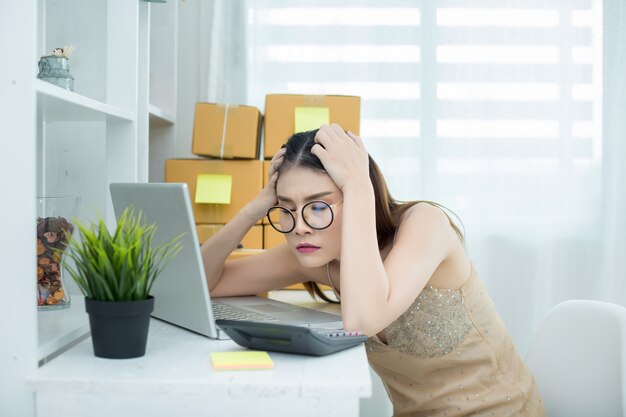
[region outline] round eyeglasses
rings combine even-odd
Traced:
[[[342,203],[336,203],[332,205],[322,201],[311,201],[303,206],[301,210],[291,210],[285,207],[279,206],[275,206],[270,208],[267,213],[267,217],[272,227],[279,232],[284,234],[289,233],[295,229],[296,223],[296,217],[300,212],[303,219],[306,224],[313,229],[318,230],[322,230],[327,228],[332,224],[334,217],[333,208]]]

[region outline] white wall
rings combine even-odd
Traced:
[[[164,182],[164,166],[165,160],[175,158],[195,158],[191,150],[195,103],[204,99],[205,94],[201,91],[200,66],[200,35],[201,25],[211,22],[200,22],[200,8],[204,7],[200,0],[187,0],[178,2],[178,33],[177,60],[177,75],[176,122],[173,127],[152,121],[150,125],[150,155],[149,178],[150,182]],[[151,54],[159,53],[158,48],[151,48]],[[161,4],[153,4],[152,13]],[[169,130],[173,128],[173,133]]]
[[[207,25],[211,22],[200,22],[200,0],[189,0],[179,3],[179,33],[178,80],[178,98],[176,132],[176,158],[183,158],[194,157],[191,150],[195,103],[206,95],[200,91],[201,80],[200,67],[200,47],[200,34],[201,25]]]

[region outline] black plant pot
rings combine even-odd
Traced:
[[[154,298],[150,296],[145,300],[121,302],[93,301],[95,300],[85,299],[86,310],[89,317],[93,347],[95,356],[103,358],[120,359],[134,358],[143,356],[145,352],[150,319],[150,315],[154,308]]]

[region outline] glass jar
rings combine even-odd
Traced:
[[[73,218],[77,217],[80,197],[37,197],[37,303],[40,310],[67,308],[70,304],[70,298],[63,280],[61,264],[69,241],[74,229]]]

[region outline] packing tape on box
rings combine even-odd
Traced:
[[[232,156],[233,154],[233,146],[225,144],[227,130],[227,126],[229,113],[231,113],[231,117],[236,112],[239,106],[238,105],[224,104],[219,104],[216,106],[224,108],[224,115],[220,145],[219,152],[220,158],[223,159],[225,155]]]
[[[305,95],[304,98],[304,106],[317,107],[325,107],[324,105],[326,100],[326,96],[322,95]]]
[[[224,149],[226,134],[227,123],[228,117],[229,104],[225,104],[224,109],[224,116],[223,123],[221,140],[220,149],[220,158],[224,158]]]
[[[216,155],[221,154],[220,159],[231,158],[234,154],[234,146],[231,144],[219,144],[215,143],[217,144],[212,144],[208,146],[208,150],[212,155]]]

